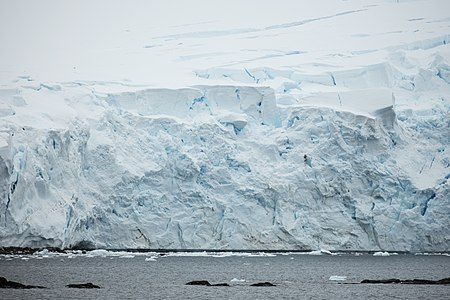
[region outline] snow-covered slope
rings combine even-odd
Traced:
[[[297,249],[323,249],[443,251],[450,250],[450,154],[450,115],[450,22],[448,1],[322,1],[224,1],[183,1],[160,3],[149,1],[64,2],[38,1],[0,2],[0,246],[132,248]]]

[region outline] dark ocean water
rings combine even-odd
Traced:
[[[450,286],[424,285],[387,285],[347,284],[329,280],[330,276],[348,276],[346,282],[358,282],[364,279],[398,278],[405,279],[419,278],[432,279],[439,279],[450,276],[450,257],[446,256],[398,255],[386,257],[375,257],[368,254],[357,256],[353,255],[317,256],[292,254],[269,257],[241,257],[237,256],[219,257],[194,257],[172,256],[160,257],[153,261],[145,261],[145,256],[137,256],[133,258],[115,257],[90,257],[76,256],[72,258],[56,256],[40,259],[32,258],[28,259],[0,257],[0,276],[26,284],[45,286],[49,289],[18,290],[0,289],[0,299],[238,299],[450,299]],[[194,280],[207,280],[212,283],[229,282],[234,278],[246,280],[228,287],[186,286],[186,282]],[[65,284],[90,282],[100,285],[102,289],[94,290],[72,289],[66,288]],[[250,283],[269,281],[277,285],[276,287],[250,287]]]

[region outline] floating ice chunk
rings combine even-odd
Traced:
[[[99,249],[97,250],[93,250],[88,253],[89,256],[92,257],[99,257],[97,256],[103,257],[107,256],[109,253],[110,255],[109,251],[103,249]]]
[[[251,254],[247,256],[250,257],[276,257],[277,255],[272,253],[268,253],[260,252],[258,253],[251,253]],[[235,255],[238,256],[239,256],[239,254]]]
[[[33,255],[34,255],[36,259],[39,259],[53,257],[59,255],[59,253],[50,252],[48,249],[43,249],[43,250],[35,252]]]
[[[145,258],[145,261],[156,261],[156,257],[152,257],[154,256]]]
[[[49,255],[51,252],[47,249],[43,249],[43,250],[35,252],[34,255]]]
[[[203,252],[171,252],[166,255],[167,256],[172,256],[189,257],[203,257],[212,256],[205,251],[201,251]]]
[[[167,254],[167,256],[172,256],[193,257],[214,257],[218,258],[229,257],[233,256],[234,257],[276,257],[277,255],[273,253],[257,252],[258,253],[242,252],[208,252],[205,251],[201,252],[175,252]]]
[[[136,255],[126,254],[128,255],[123,255],[119,257],[121,258],[134,258],[135,256]]]
[[[333,275],[335,276],[330,276],[329,280],[332,281],[345,281],[347,278],[347,276],[339,276]]]
[[[247,281],[244,279],[243,279],[234,278],[230,280],[230,282],[235,284],[244,283]]]
[[[450,256],[450,253],[441,253],[437,252],[433,253],[423,252],[425,253],[415,253],[415,255],[431,256]]]
[[[389,256],[391,255],[387,252],[376,252],[372,255],[375,256]]]
[[[333,253],[332,252],[328,250],[321,249],[319,250],[312,251],[307,254],[311,255],[333,255]]]

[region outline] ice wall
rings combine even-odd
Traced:
[[[398,162],[401,154],[415,146],[409,136],[419,133],[397,123],[391,92],[367,90],[340,95],[343,107],[335,103],[336,95],[316,95],[325,105],[312,105],[312,101],[290,106],[277,106],[273,89],[244,86],[200,86],[176,90],[164,89],[149,89],[112,93],[90,93],[86,87],[63,86],[57,89],[40,88],[1,93],[11,110],[20,110],[38,103],[52,95],[60,106],[42,113],[48,123],[22,126],[20,121],[28,115],[36,116],[39,112],[32,110],[2,117],[3,128],[0,158],[2,201],[0,205],[0,241],[1,245],[118,248],[314,249],[371,249],[423,251],[448,249],[447,229],[449,204],[447,179],[424,188],[418,188]],[[443,145],[449,141],[432,135],[430,142]],[[433,160],[436,166],[442,166],[447,161],[442,157]],[[365,104],[366,111],[358,111],[358,99]],[[416,119],[417,129],[426,126]],[[11,99],[22,99],[14,104]]]

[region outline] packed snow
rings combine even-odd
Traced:
[[[328,254],[323,250],[444,251],[450,250],[450,154],[450,109],[450,3],[446,0],[412,1],[365,0],[273,1],[133,1],[20,1],[0,2],[0,246],[127,249],[263,249],[312,250],[311,254]]]

